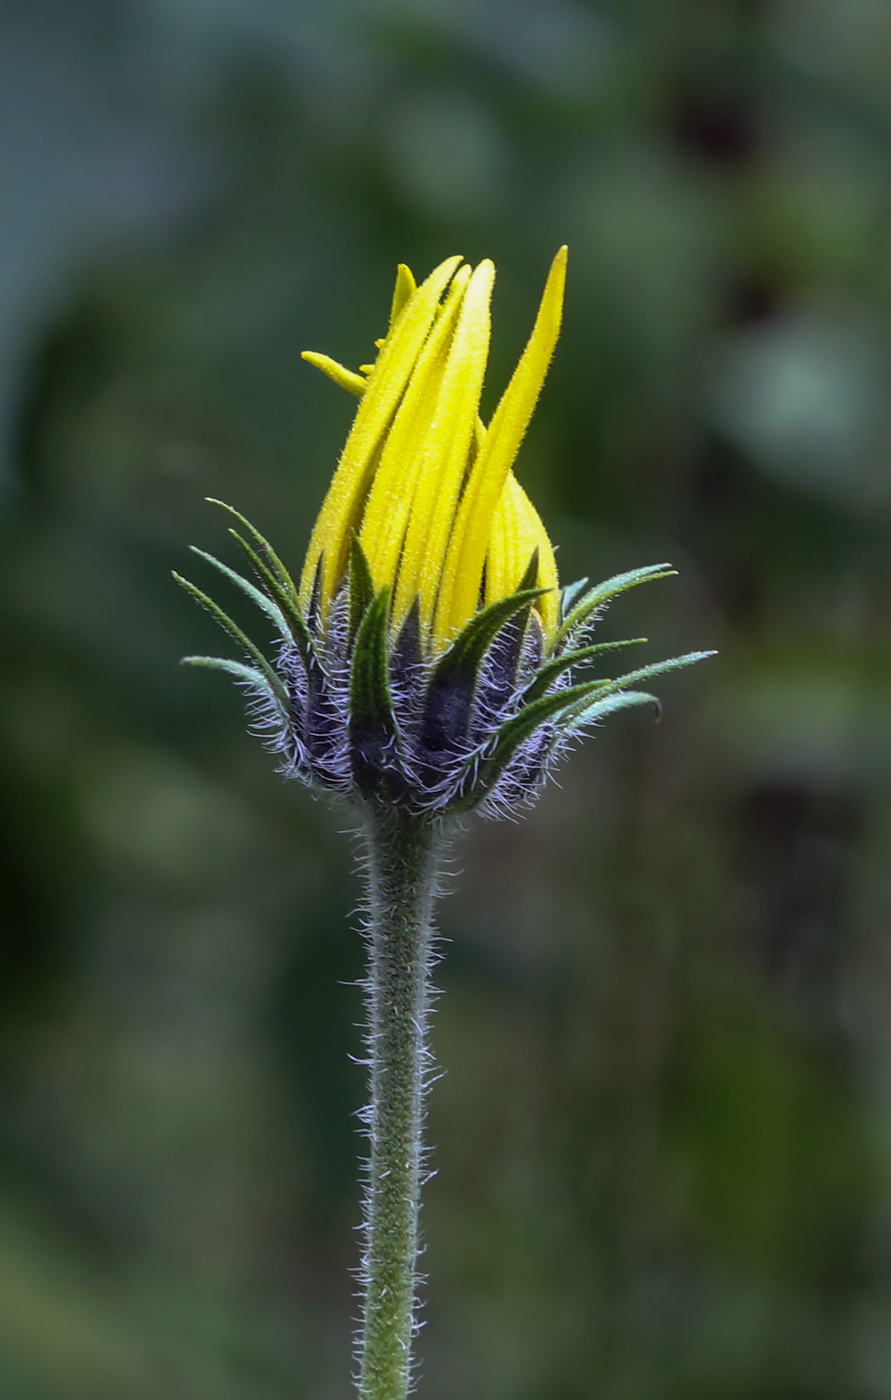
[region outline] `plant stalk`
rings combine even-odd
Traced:
[[[442,840],[442,821],[396,808],[375,806],[366,813],[369,970],[366,987],[371,1101],[366,1113],[370,1152],[364,1209],[363,1312],[359,1344],[359,1394],[362,1400],[405,1400],[411,1381],[411,1352],[417,1284],[418,1220],[424,1151],[422,1141],[424,1088],[431,1060],[426,1042],[431,964],[431,919]]]

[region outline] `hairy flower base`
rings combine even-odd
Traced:
[[[420,657],[414,617],[410,618],[386,661],[390,711],[361,713],[350,698],[354,683],[348,625],[348,598],[345,591],[335,600],[325,636],[315,639],[319,664],[307,666],[297,647],[284,645],[277,666],[287,685],[290,701],[290,722],[275,740],[286,756],[285,772],[322,788],[405,806],[420,812],[462,809],[480,802],[491,813],[518,805],[534,794],[543,780],[548,756],[548,725],[540,728],[518,748],[495,783],[485,794],[479,790],[479,767],[496,742],[503,723],[517,714],[524,687],[533,679],[544,656],[541,628],[533,615],[524,624],[514,619],[501,629],[474,676],[456,667],[441,673]],[[568,672],[556,684],[568,685]]]
[[[562,590],[558,629],[549,644],[533,605],[542,590],[526,585],[537,577],[538,559],[534,553],[519,590],[475,612],[445,651],[431,660],[424,657],[416,608],[393,639],[390,631],[390,586],[375,591],[362,549],[354,536],[347,578],[335,597],[323,627],[313,602],[304,614],[294,583],[272,548],[245,518],[225,505],[249,537],[231,532],[256,574],[259,587],[203,551],[195,551],[252,599],[275,625],[279,646],[272,662],[205,593],[177,575],[178,580],[214,617],[245,652],[245,663],[211,657],[185,657],[189,663],[228,671],[248,690],[252,726],[283,759],[282,772],[315,788],[362,800],[436,814],[477,809],[490,816],[509,814],[534,799],[561,753],[590,726],[618,709],[659,701],[634,687],[641,680],[694,662],[711,653],[696,652],[609,678],[574,682],[573,672],[605,654],[645,640],[591,643],[593,628],[610,600],[633,586],[674,573],[668,564],[633,570],[588,589],[586,580]]]

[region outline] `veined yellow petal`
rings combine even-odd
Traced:
[[[422,629],[429,628],[434,613],[441,574],[473,436],[488,351],[490,326],[489,309],[495,269],[487,259],[475,269],[468,284],[450,346],[447,364],[429,428],[405,537],[393,611],[394,626],[399,626],[418,597]]]
[[[547,637],[552,636],[559,622],[558,578],[552,546],[537,511],[511,471],[509,472],[494,516],[485,566],[485,603],[491,603],[511,594],[518,588],[534,551],[538,549],[538,573],[537,586],[549,589],[534,603]]]
[[[428,433],[435,411],[446,365],[451,338],[472,270],[465,265],[455,274],[442,309],[419,356],[385,444],[365,506],[360,537],[377,589],[395,579],[418,476],[423,468]]]
[[[567,254],[566,247],[560,249],[552,264],[532,334],[489,427],[458,509],[443,571],[433,630],[435,647],[442,647],[476,609],[481,579],[494,516],[508,474],[517,453],[546,374],[560,329]]]
[[[367,380],[361,375],[347,369],[328,356],[317,352],[304,351],[301,358],[319,369],[336,384],[356,396],[361,398],[364,394],[367,387]]]
[[[319,559],[323,558],[320,605],[324,620],[334,591],[347,566],[351,530],[357,527],[378,454],[422,346],[437,313],[439,299],[461,259],[454,256],[437,267],[404,306],[379,355],[356,414],[351,431],[314,528],[301,577],[300,599],[304,610],[309,607]]]

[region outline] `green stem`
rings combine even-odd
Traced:
[[[365,1205],[366,1248],[363,1263],[364,1301],[359,1347],[361,1400],[403,1400],[409,1390],[414,1317],[422,1156],[423,1094],[429,1059],[426,1037],[431,959],[431,917],[442,838],[442,821],[393,808],[374,807],[367,813],[369,934],[368,1030],[371,1100],[366,1116],[371,1148]]]

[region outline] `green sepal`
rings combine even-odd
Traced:
[[[232,528],[229,532],[264,586],[267,597],[280,608],[286,622],[289,636],[298,650],[305,664],[318,660],[311,635],[298,605],[252,547]]]
[[[472,692],[483,656],[499,631],[515,616],[534,602],[547,589],[526,587],[490,604],[474,614],[435,665],[429,690],[442,687],[466,687]]]
[[[596,700],[597,705],[615,695],[626,691],[630,685],[642,680],[691,665],[716,654],[714,651],[690,653],[640,668],[611,680],[605,680],[598,683],[600,690]],[[579,715],[590,712],[585,704],[581,708],[575,707],[573,713],[563,717],[574,721],[575,709]],[[580,719],[578,723],[586,723],[587,719]],[[578,725],[573,722],[570,727],[574,728]]]
[[[624,674],[609,681],[611,689],[626,688],[640,680],[648,679],[654,676],[695,664],[717,654],[715,651],[698,651],[645,666]]]
[[[350,725],[364,728],[395,727],[388,677],[388,653],[387,644],[391,587],[387,584],[373,598],[357,631],[350,673]]]
[[[511,687],[515,686],[519,664],[533,603],[532,600],[505,625],[504,633],[507,647],[503,647],[499,661],[506,669]],[[533,550],[528,564],[515,592],[527,592],[537,588],[539,579],[539,549],[537,545]]]
[[[261,693],[265,699],[274,704],[284,720],[287,718],[278,695],[273,691],[266,678],[259,670],[241,663],[225,658],[202,656],[187,656],[181,659],[181,664],[196,666],[225,672],[241,682],[250,686]]]
[[[386,584],[374,597],[365,612],[356,635],[350,671],[350,706],[349,729],[350,760],[357,785],[364,796],[382,795],[386,792],[388,757],[395,744],[398,731],[391,698],[388,674],[388,638],[391,586]]]
[[[208,503],[217,505],[242,525],[256,545],[267,555],[280,584],[295,605],[299,605],[299,596],[289,572],[268,542],[245,516],[229,505],[216,498],[207,497]]]
[[[319,627],[321,618],[321,598],[324,561],[325,556],[323,550],[319,556],[316,566],[307,612],[308,624],[314,630]]]
[[[475,802],[491,788],[520,746],[539,726],[581,701],[587,701],[592,694],[602,686],[604,682],[590,681],[542,697],[525,706],[520,712],[503,723],[483,754],[470,760],[475,769],[473,791],[467,796]]]
[[[375,595],[374,583],[365,553],[357,534],[353,530],[350,541],[348,642],[350,646],[357,634],[363,618]]]
[[[566,618],[575,601],[587,586],[589,582],[588,578],[583,578],[565,586],[561,590],[561,622]]]
[[[653,566],[648,566],[614,576],[591,589],[571,609],[556,634],[551,650],[556,653],[564,642],[600,608],[617,595],[637,585],[674,575],[676,571],[668,563]]]
[[[219,506],[242,525],[254,543],[268,558],[269,564],[232,528],[229,532],[251,565],[271,601],[277,604],[287,620],[290,636],[307,665],[312,661],[319,662],[308,627],[300,607],[298,593],[288,571],[268,542],[246,517],[229,505],[214,498],[207,498],[208,502]]]
[[[390,655],[394,675],[403,675],[417,670],[422,664],[422,655],[419,602],[416,595],[403,623],[391,644]]]
[[[249,597],[271,621],[285,642],[292,639],[291,630],[283,611],[277,603],[240,574],[227,566],[211,554],[195,546],[190,546],[190,551],[207,562]]]
[[[427,690],[420,736],[421,747],[437,751],[453,748],[463,742],[468,729],[472,704],[480,667],[486,652],[499,632],[517,616],[529,610],[533,601],[547,590],[526,588],[494,602],[475,614],[467,623],[435,665]],[[520,637],[516,649],[519,654]]]
[[[523,702],[530,702],[542,695],[558,676],[571,667],[583,664],[600,654],[647,642],[645,637],[596,644],[563,654],[540,667],[523,692]]]
[[[261,651],[217,604],[193,584],[174,571],[173,576],[180,586],[201,605],[255,663],[258,669],[266,679],[281,704],[287,709],[288,705],[288,695],[283,683]]]
[[[555,718],[565,734],[582,725],[628,704],[660,703],[653,697],[639,693],[643,698],[616,704],[612,701],[627,693],[627,687],[636,681],[692,664],[713,654],[713,652],[697,652],[644,667],[613,680],[598,680],[586,682],[542,696],[525,704],[520,711],[501,726],[489,750],[477,761],[472,797],[476,801],[494,784],[522,743],[543,723]]]
[[[392,768],[388,761],[399,735],[389,687],[388,662],[389,600],[392,588],[386,583],[368,604],[357,630],[350,667],[350,714],[349,731],[350,763],[357,786],[363,797],[395,798],[391,790]]]
[[[515,592],[528,591],[537,587],[539,572],[539,549],[537,545],[533,551],[523,576],[520,581]]]
[[[583,703],[571,708],[570,713],[562,715],[558,722],[561,736],[568,736],[583,727],[600,719],[629,707],[650,704],[655,708],[658,718],[661,714],[661,703],[658,697],[645,692],[635,691],[622,691],[606,697],[599,697],[589,704]]]

